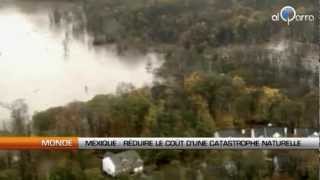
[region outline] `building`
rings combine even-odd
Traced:
[[[270,127],[268,128],[267,129],[267,137],[279,138],[280,137],[287,137],[288,135],[288,129],[285,127]]]
[[[251,130],[251,137],[270,137],[274,138],[287,137],[288,135],[288,130],[285,126],[284,128],[280,127],[259,127]]]
[[[127,151],[115,154],[111,153],[106,153],[103,158],[102,163],[102,168],[103,172],[109,175],[114,177],[123,174],[135,174],[143,171],[143,161],[139,155],[136,151]]]

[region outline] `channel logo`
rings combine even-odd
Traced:
[[[308,14],[310,15],[304,14],[298,14],[295,9],[294,7],[287,5],[289,6],[284,6],[280,11],[279,13],[272,15],[272,21],[279,21],[281,20],[288,24],[288,26],[293,22],[297,22],[306,21],[313,22],[315,19],[314,15]]]

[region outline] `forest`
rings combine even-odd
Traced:
[[[118,54],[123,55],[132,52],[144,54],[148,52],[153,52],[164,56],[164,63],[158,68],[145,68],[156,77],[152,85],[137,88],[133,85],[125,82],[118,85],[116,93],[97,95],[89,101],[75,101],[63,106],[55,107],[34,114],[29,122],[20,117],[24,110],[19,109],[12,112],[12,129],[3,130],[2,135],[45,136],[134,137],[212,137],[214,132],[221,129],[234,129],[266,126],[270,123],[277,127],[300,128],[314,128],[318,126],[318,80],[318,70],[316,66],[319,51],[317,23],[301,22],[288,26],[284,23],[271,21],[271,15],[278,12],[285,4],[292,4],[299,12],[316,14],[317,9],[316,0],[297,1],[256,0],[117,0],[71,0],[67,2],[79,4],[86,20],[73,28],[75,35],[87,31],[93,39],[92,45],[98,47],[114,45]],[[4,151],[0,153],[0,179],[25,180],[59,180],[146,179],[155,180],[174,179],[189,180],[236,179],[251,180],[304,179],[313,180],[318,179],[318,170],[317,151],[232,151],[142,150],[138,153],[143,157],[146,169],[142,175],[112,178],[102,174],[100,167],[103,151],[51,152],[32,151],[10,152]],[[276,173],[269,159],[275,154],[286,157],[285,168]],[[68,19],[63,11],[56,10],[53,14],[53,22],[58,26],[64,20]],[[43,3],[39,0],[31,3]]]

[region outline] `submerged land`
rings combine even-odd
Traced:
[[[289,3],[301,12],[315,14],[317,10],[316,1],[285,1],[261,0],[257,1],[211,0],[75,0],[71,1],[58,1],[59,5],[45,6],[45,11],[49,12],[53,30],[68,26],[63,43],[63,52],[66,59],[71,56],[72,46],[68,46],[72,39],[82,39],[84,34],[89,38],[90,47],[110,51],[125,59],[130,65],[130,61],[151,53],[163,58],[156,66],[149,62],[145,64],[146,71],[152,74],[152,81],[146,85],[130,83],[120,83],[114,92],[98,92],[89,99],[79,99],[60,106],[54,106],[37,112],[28,117],[24,116],[29,106],[22,101],[16,101],[17,108],[11,109],[11,120],[4,127],[1,135],[46,136],[134,137],[212,137],[216,130],[265,127],[272,123],[273,127],[304,128],[318,128],[318,101],[319,81],[317,63],[319,56],[318,34],[317,23],[299,22],[288,26],[284,23],[271,21],[271,16]],[[105,151],[91,151],[70,152],[0,152],[0,179],[23,180],[57,180],[146,179],[154,180],[173,179],[189,180],[236,179],[250,180],[303,179],[318,179],[318,153],[310,151],[240,151],[142,150],[138,151],[144,161],[145,169],[142,174],[113,177],[104,175],[101,171],[101,158]],[[39,1],[24,1],[25,12],[30,13],[30,7],[40,9],[47,3],[57,4],[57,2]],[[82,90],[85,94],[90,93],[92,87],[86,85]],[[101,86],[109,86],[108,82],[104,82]],[[97,78],[104,77],[97,72]],[[272,160],[278,157],[276,165]],[[54,92],[46,96],[55,96]]]

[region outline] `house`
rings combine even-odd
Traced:
[[[139,155],[136,151],[130,150],[131,151],[127,151],[115,154],[111,153],[106,153],[103,158],[102,163],[102,170],[107,174],[113,177],[123,174],[135,174],[143,171],[143,161]]]
[[[276,138],[283,137],[287,137],[288,133],[288,129],[285,127],[286,128],[278,127],[259,127],[251,130],[251,137],[269,137]]]
[[[286,127],[282,128],[284,127],[268,127],[267,130],[267,137],[279,138],[280,137],[287,137],[287,133],[288,135],[287,131],[288,131]]]

